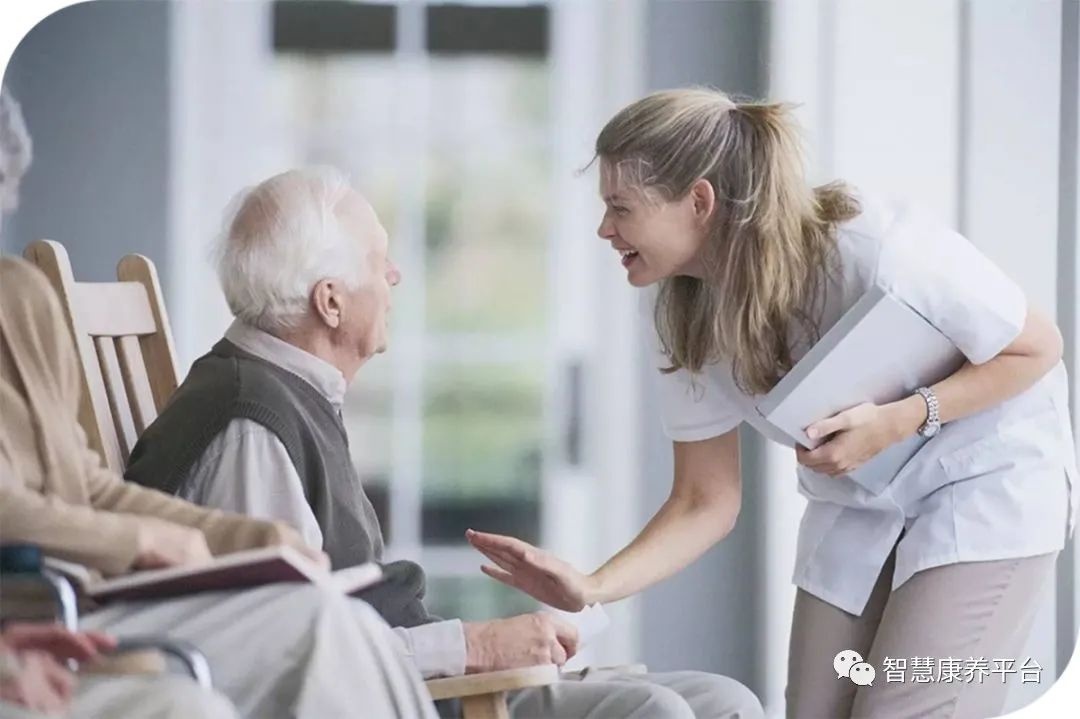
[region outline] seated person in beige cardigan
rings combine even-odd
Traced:
[[[239,197],[226,222],[219,249],[219,278],[235,320],[223,339],[198,361],[156,422],[148,428],[133,451],[126,478],[209,506],[287,521],[328,554],[335,568],[382,559],[383,543],[380,526],[352,462],[340,412],[347,387],[368,359],[386,349],[391,290],[401,277],[388,255],[388,237],[369,203],[332,168],[291,171],[269,179]],[[544,613],[483,622],[443,621],[429,615],[422,604],[424,580],[421,568],[407,561],[390,565],[396,578],[372,604],[393,627],[424,676],[451,675],[547,663],[563,664],[576,651],[577,635],[573,627]],[[541,689],[523,690],[510,699],[514,716],[603,717],[756,717],[763,713],[755,696],[733,679],[699,672],[678,672],[664,675],[620,675],[605,681],[566,681]]]
[[[236,716],[231,704],[219,694],[203,688],[189,678],[177,675],[154,677],[103,674],[89,678],[77,676],[62,663],[69,659],[101,666],[102,653],[114,647],[115,638],[98,632],[70,632],[58,624],[6,622],[0,632],[0,719],[27,719],[43,715],[63,714],[88,719],[131,716],[134,711],[164,719],[184,719],[197,716],[209,719],[227,719]],[[4,214],[17,208],[19,182],[31,163],[32,146],[19,105],[5,88],[0,88],[0,224]],[[0,542],[8,535],[0,523]],[[8,417],[0,416],[0,422],[8,421]]]
[[[81,386],[73,342],[57,299],[42,272],[20,259],[0,256],[0,543],[36,543],[47,553],[113,575],[149,568],[195,564],[218,554],[285,543],[320,562],[326,559],[286,525],[205,508],[122,480],[106,468],[88,445],[77,420]],[[161,633],[191,642],[206,655],[214,674],[215,688],[229,699],[241,716],[312,718],[347,716],[363,706],[370,717],[434,717],[434,707],[414,668],[402,654],[389,628],[366,603],[311,585],[278,584],[246,591],[208,592],[166,601],[118,602],[81,616],[81,627],[118,636]]]

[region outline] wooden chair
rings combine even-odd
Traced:
[[[79,419],[91,446],[101,454],[108,467],[119,474],[123,474],[128,456],[139,436],[156,417],[178,385],[179,378],[175,351],[156,270],[152,262],[142,255],[127,255],[117,265],[118,282],[85,283],[75,281],[67,252],[59,243],[40,239],[27,247],[23,255],[43,271],[59,295],[66,319],[73,334],[82,371],[83,396]]]
[[[43,271],[60,297],[63,312],[73,333],[82,371],[83,397],[79,419],[92,447],[103,456],[108,467],[122,476],[130,452],[141,433],[153,422],[179,384],[176,355],[156,269],[151,259],[133,253],[122,258],[117,269],[117,282],[76,282],[67,252],[61,244],[50,240],[37,240],[25,248],[24,256]],[[548,685],[560,680],[556,665],[541,666],[432,680],[425,683],[434,700],[458,698],[462,704],[464,719],[505,719],[508,715],[506,699],[508,691]]]

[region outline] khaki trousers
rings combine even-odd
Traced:
[[[1031,628],[1042,590],[1054,571],[1057,552],[1027,558],[953,564],[920,571],[894,592],[890,592],[895,556],[895,551],[883,568],[862,616],[853,616],[805,592],[797,591],[792,627],[786,696],[789,719],[912,718],[983,719],[1000,715],[1010,686],[1037,677],[1044,685],[1054,678],[1032,669],[1022,674],[1019,670],[1028,658],[1020,656]],[[854,650],[877,671],[872,686],[859,686],[847,678],[838,678],[833,666],[834,657],[843,650]],[[1016,660],[1011,673],[994,659]],[[981,658],[986,660],[988,676],[979,669]],[[1045,666],[1049,658],[1035,657],[1040,666]],[[904,660],[907,666],[901,673],[897,661]],[[952,681],[940,680],[951,675]]]

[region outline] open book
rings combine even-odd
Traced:
[[[865,402],[884,404],[902,399],[922,386],[929,386],[947,377],[963,364],[964,357],[951,341],[911,307],[877,286],[870,288],[825,334],[776,386],[757,403],[758,412],[795,443],[813,450],[822,442],[808,439],[804,431],[810,424]],[[880,492],[927,440],[917,435],[886,449],[847,476],[874,493]]]
[[[95,579],[84,566],[52,558],[45,558],[46,566],[67,576],[77,584],[79,592],[101,603],[119,600],[138,600],[181,596],[203,591],[241,589],[282,582],[313,583],[335,588],[346,594],[355,594],[379,582],[382,578],[382,568],[374,563],[367,563],[330,573],[318,566],[295,550],[284,545],[237,552],[215,557],[211,562],[195,567],[182,567],[140,571],[111,579]]]

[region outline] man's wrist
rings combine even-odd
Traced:
[[[488,661],[484,647],[484,643],[481,638],[484,631],[489,622],[461,622],[465,640],[465,674],[487,671]]]

